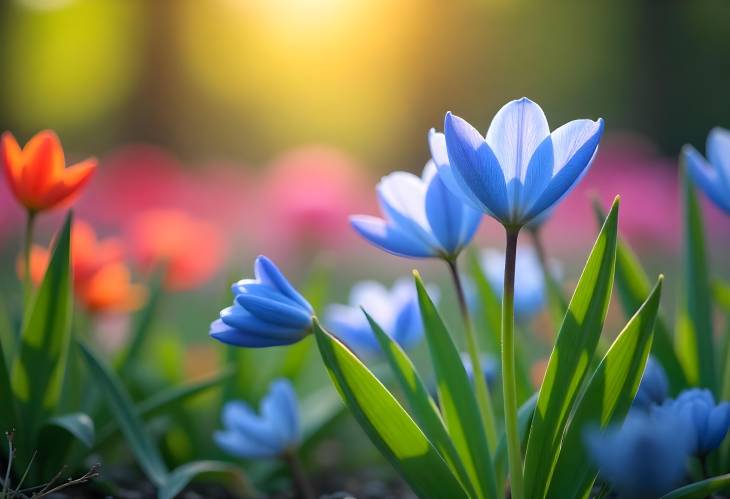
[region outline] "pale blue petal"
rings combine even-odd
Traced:
[[[460,199],[456,198],[448,189],[438,175],[433,177],[428,187],[425,199],[425,208],[431,230],[441,246],[449,256],[457,254],[468,241],[463,240],[464,233],[462,220],[465,216],[465,210],[469,210]]]
[[[683,148],[681,153],[684,158],[688,173],[693,182],[720,208],[724,211],[730,214],[730,188],[727,188],[717,169],[707,162],[703,156],[691,145],[688,145]]]
[[[273,458],[278,456],[278,451],[267,445],[261,445],[251,441],[235,431],[216,431],[213,436],[215,442],[218,447],[230,455],[243,459],[250,459]]]
[[[399,228],[394,226],[379,218],[365,215],[356,215],[349,218],[351,226],[364,238],[374,245],[385,251],[399,256],[415,258],[422,258],[436,256],[432,247],[427,244],[422,240],[415,237]]]
[[[706,151],[709,162],[717,168],[719,175],[723,180],[727,190],[730,191],[730,134],[730,130],[725,129],[718,127],[714,127],[710,132],[707,140]],[[730,192],[726,194],[730,198]]]
[[[552,139],[549,135],[538,147],[530,160],[519,200],[513,202],[519,202],[519,209],[518,214],[520,217],[526,213],[542,194],[553,177],[554,155]]]
[[[256,317],[266,322],[276,325],[298,329],[306,329],[311,325],[312,317],[311,312],[291,305],[287,303],[256,294],[248,293],[243,293],[235,297],[236,302]]]
[[[278,379],[272,383],[266,396],[261,403],[261,416],[276,430],[280,449],[290,448],[296,445],[298,438],[297,398],[292,386],[286,379]]]
[[[311,312],[314,312],[311,306],[307,301],[289,282],[286,278],[271,260],[263,255],[259,255],[256,260],[254,269],[256,277],[263,283],[268,284],[277,289],[284,295],[300,304],[303,307]]]
[[[445,134],[449,160],[453,170],[454,178],[462,190],[471,193],[469,197],[470,201],[476,202],[481,209],[490,213],[502,221],[508,220],[509,209],[505,178],[497,158],[481,136],[472,126],[462,119],[447,112],[445,119]]]

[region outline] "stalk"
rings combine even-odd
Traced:
[[[23,281],[24,307],[28,307],[32,295],[33,287],[31,276],[31,264],[30,260],[31,256],[31,249],[33,241],[35,221],[36,215],[34,211],[29,210],[27,213],[23,254]]]
[[[285,452],[282,456],[282,459],[286,462],[290,470],[298,498],[303,499],[315,499],[315,494],[299,457],[295,450]]]

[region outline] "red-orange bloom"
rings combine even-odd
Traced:
[[[144,269],[149,271],[158,267],[165,269],[164,285],[168,289],[178,291],[194,288],[207,282],[223,264],[225,253],[225,244],[220,230],[207,222],[194,218],[181,211],[166,209],[158,209],[145,211],[136,217],[130,227],[130,238],[134,255]]]
[[[0,142],[0,161],[13,194],[22,205],[32,212],[38,212],[69,204],[73,202],[84,185],[88,182],[96,167],[96,159],[90,158],[66,168],[63,149],[57,135],[52,131],[47,130],[38,133],[21,149],[14,136],[9,132],[4,133]]]
[[[88,279],[82,283],[77,284],[76,289],[77,296],[87,310],[94,312],[125,312],[137,309],[142,306],[147,297],[147,291],[145,287],[131,282],[131,275],[127,266],[121,262],[116,262],[105,265],[97,271]]]

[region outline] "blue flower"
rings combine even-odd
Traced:
[[[730,402],[723,402],[717,405],[711,392],[706,389],[694,388],[683,391],[674,401],[668,401],[663,405],[668,409],[674,411],[684,419],[689,431],[693,436],[692,452],[699,456],[703,456],[719,447],[726,435],[730,426]]]
[[[647,409],[653,405],[660,405],[668,398],[669,386],[667,376],[662,366],[653,356],[649,356],[638,390],[633,402],[633,406]]]
[[[390,291],[382,284],[372,281],[364,281],[357,284],[350,290],[349,305],[335,304],[329,305],[325,312],[325,323],[330,331],[358,355],[367,357],[381,352],[380,345],[368,322],[363,309],[370,315],[381,328],[403,348],[407,350],[417,345],[422,339],[424,333],[416,289],[412,280],[407,278],[398,279]],[[435,299],[436,290],[429,289],[430,296]]]
[[[515,314],[518,320],[528,320],[544,308],[546,301],[546,284],[541,264],[535,250],[529,246],[519,246],[517,250],[515,276],[515,293],[514,298]],[[503,289],[505,252],[493,249],[487,249],[482,252],[481,264],[487,278],[495,292],[501,296]],[[550,265],[552,274],[558,278],[561,272],[558,263],[553,261]]]
[[[223,430],[215,432],[214,439],[217,445],[226,452],[238,458],[273,458],[282,456],[296,447],[300,439],[300,425],[297,398],[291,383],[284,379],[278,379],[270,385],[269,391],[260,404],[260,414],[256,413],[249,405],[240,401],[233,401],[225,404],[222,413]]]
[[[494,117],[485,138],[466,121],[450,113],[446,114],[444,128],[448,165],[436,160],[446,185],[476,209],[490,214],[507,227],[521,227],[557,204],[578,182],[585,174],[595,155],[604,127],[603,120],[594,121],[585,119],[571,121],[550,133],[548,123],[541,108],[526,97],[506,104]]]
[[[685,423],[672,411],[664,411],[655,406],[655,410],[648,412],[632,410],[622,425],[609,428],[604,431],[594,429],[586,431],[585,440],[590,456],[597,466],[601,477],[609,483],[622,499],[649,499],[658,498],[681,483],[685,473],[686,463],[690,453],[691,443],[686,431]]]
[[[383,178],[376,187],[379,202],[384,218],[361,215],[351,216],[351,224],[356,231],[372,244],[395,255],[414,258],[428,257],[453,258],[470,242],[480,222],[482,214],[467,206],[444,185],[433,162],[429,160],[420,178],[410,173],[402,172],[394,172]]]
[[[220,318],[212,323],[209,332],[210,336],[224,343],[244,347],[257,348],[292,344],[300,340],[311,331],[313,311],[312,307],[288,281],[271,260],[262,255],[255,260],[255,279],[245,279],[233,284],[232,289],[235,298],[233,305],[221,311]]]
[[[480,357],[480,364],[482,368],[483,375],[488,386],[492,388],[497,380],[499,373],[499,368],[497,362],[493,356],[486,354],[482,354]],[[473,367],[469,355],[466,353],[462,353],[461,357],[463,365],[470,380],[473,384]]]
[[[730,215],[730,130],[717,127],[710,131],[707,140],[706,148],[707,160],[692,146],[687,144],[682,151],[682,155],[685,161],[690,175],[693,180],[718,207]]]

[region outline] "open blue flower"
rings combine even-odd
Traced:
[[[313,312],[312,307],[304,298],[288,281],[271,260],[262,255],[256,259],[254,269],[256,279],[245,279],[233,284],[232,289],[235,298],[233,305],[220,312],[220,318],[212,323],[209,332],[210,336],[224,343],[242,347],[257,348],[292,344],[300,340],[311,331]]]
[[[710,131],[707,140],[706,148],[707,160],[692,145],[686,145],[682,151],[690,176],[693,180],[717,206],[730,215],[730,130],[717,127]]]
[[[421,177],[405,172],[395,172],[388,175],[380,181],[376,188],[379,202],[384,218],[362,215],[351,216],[351,224],[356,231],[372,244],[395,255],[414,258],[429,257],[454,258],[471,241],[483,214],[468,207],[443,184],[433,161],[428,161]]]
[[[215,432],[214,439],[217,445],[226,452],[238,458],[273,458],[282,456],[296,447],[300,440],[300,424],[297,398],[291,383],[283,378],[272,383],[267,394],[260,404],[260,414],[256,413],[248,404],[240,401],[233,401],[225,404],[222,413],[223,430]]]
[[[546,301],[546,288],[545,277],[536,251],[531,246],[519,246],[517,250],[515,276],[515,291],[514,300],[515,314],[518,320],[528,320],[544,308]],[[481,263],[487,278],[495,292],[500,296],[503,291],[505,252],[494,249],[487,249],[482,252]],[[557,279],[561,272],[557,262],[551,261],[549,265],[551,272]]]
[[[649,356],[639,387],[633,402],[633,406],[636,407],[647,409],[654,405],[660,405],[667,399],[669,391],[669,385],[666,373],[662,366],[653,356]]]
[[[490,214],[507,227],[521,227],[558,203],[586,173],[595,155],[604,127],[603,120],[594,121],[586,119],[574,120],[550,132],[547,120],[541,108],[526,97],[506,104],[494,117],[485,137],[463,119],[448,113],[445,118],[443,143],[436,147],[445,147],[448,164],[436,159],[437,154],[432,153],[446,185],[476,209]],[[444,158],[442,150],[437,157]]]
[[[673,411],[664,411],[656,409],[649,412],[631,410],[622,426],[615,426],[603,431],[595,429],[586,431],[585,440],[590,456],[598,467],[601,477],[610,483],[621,499],[657,499],[680,484],[684,477],[687,460],[690,454],[691,442],[684,423]]]
[[[329,305],[325,312],[325,323],[330,331],[358,355],[367,357],[381,352],[380,345],[368,322],[363,309],[371,316],[380,327],[404,349],[409,349],[417,345],[423,338],[424,333],[416,289],[412,279],[403,278],[398,280],[390,290],[378,282],[364,281],[357,284],[350,290],[349,305],[335,304]],[[435,299],[436,290],[429,289],[431,298]]]
[[[666,402],[664,406],[669,410],[673,410],[684,419],[687,427],[684,431],[693,434],[692,447],[692,452],[699,456],[703,456],[719,447],[730,429],[730,402],[723,402],[716,405],[714,397],[708,389],[693,388],[683,391],[675,400]]]

